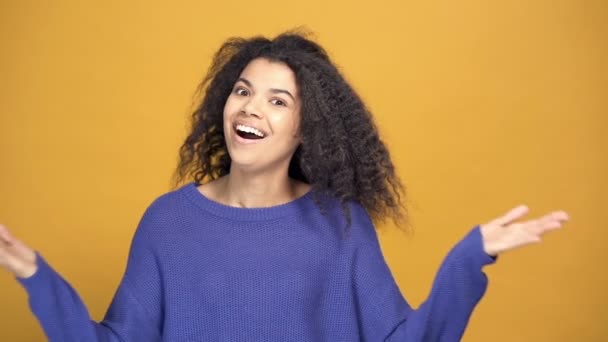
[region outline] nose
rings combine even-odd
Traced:
[[[241,112],[247,115],[252,115],[261,118],[262,116],[261,112],[258,105],[257,104],[259,101],[253,96],[252,96],[248,98],[248,99],[243,105],[241,108]]]

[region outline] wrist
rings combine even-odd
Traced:
[[[21,266],[15,269],[13,272],[16,277],[24,279],[28,278],[34,275],[37,271],[38,267],[35,261],[33,262],[26,262]]]

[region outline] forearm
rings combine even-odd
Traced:
[[[43,258],[37,255],[36,262],[37,268],[34,274],[26,278],[17,278],[27,291],[29,304],[32,311],[37,318],[49,341],[59,341],[63,342],[78,341],[119,341],[110,329],[91,320],[88,310],[75,290],[57,273],[49,266]]]
[[[486,291],[487,285],[487,277],[482,271],[483,266],[494,262],[494,259],[484,252],[478,227],[476,227],[459,243],[452,249],[442,264],[437,274],[429,298],[416,310],[412,311],[406,319],[400,323],[391,336],[389,341],[459,341],[464,333],[470,317],[475,307]]]

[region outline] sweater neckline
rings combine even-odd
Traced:
[[[192,182],[183,186],[181,190],[184,195],[200,208],[216,216],[241,221],[259,221],[270,220],[299,213],[304,209],[314,204],[312,197],[312,190],[307,191],[305,194],[289,202],[283,204],[267,207],[246,208],[240,207],[236,207],[223,204],[211,199],[206,196],[197,188],[200,184]]]

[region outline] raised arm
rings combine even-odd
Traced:
[[[6,227],[0,225],[0,265],[9,270],[26,289],[31,310],[37,318],[49,341],[73,342],[80,341],[115,341],[119,342],[140,341],[161,341],[162,299],[160,288],[160,278],[156,257],[148,233],[146,215],[144,215],[132,241],[126,270],[103,321],[98,323],[92,320],[84,303],[72,286],[51,267],[42,256],[11,235]]]
[[[368,234],[367,243],[358,247],[356,258],[355,279],[361,322],[362,333],[367,341],[460,341],[473,311],[487,289],[487,278],[481,268],[496,261],[493,255],[531,243],[540,241],[540,235],[552,229],[560,227],[568,218],[564,212],[554,212],[536,220],[518,223],[513,222],[528,212],[526,207],[520,206],[510,211],[505,215],[484,225],[476,226],[449,252],[440,267],[427,300],[416,310],[412,309],[400,292],[383,257],[375,232]]]
[[[458,244],[450,252],[443,262],[435,278],[430,295],[424,303],[416,310],[412,309],[400,292],[383,257],[379,244],[371,244],[360,247],[357,254],[355,280],[361,319],[362,333],[367,341],[459,341],[475,306],[485,292],[487,285],[487,278],[481,270],[482,266],[494,262],[492,258],[483,252],[481,245],[481,236],[477,226]]]

